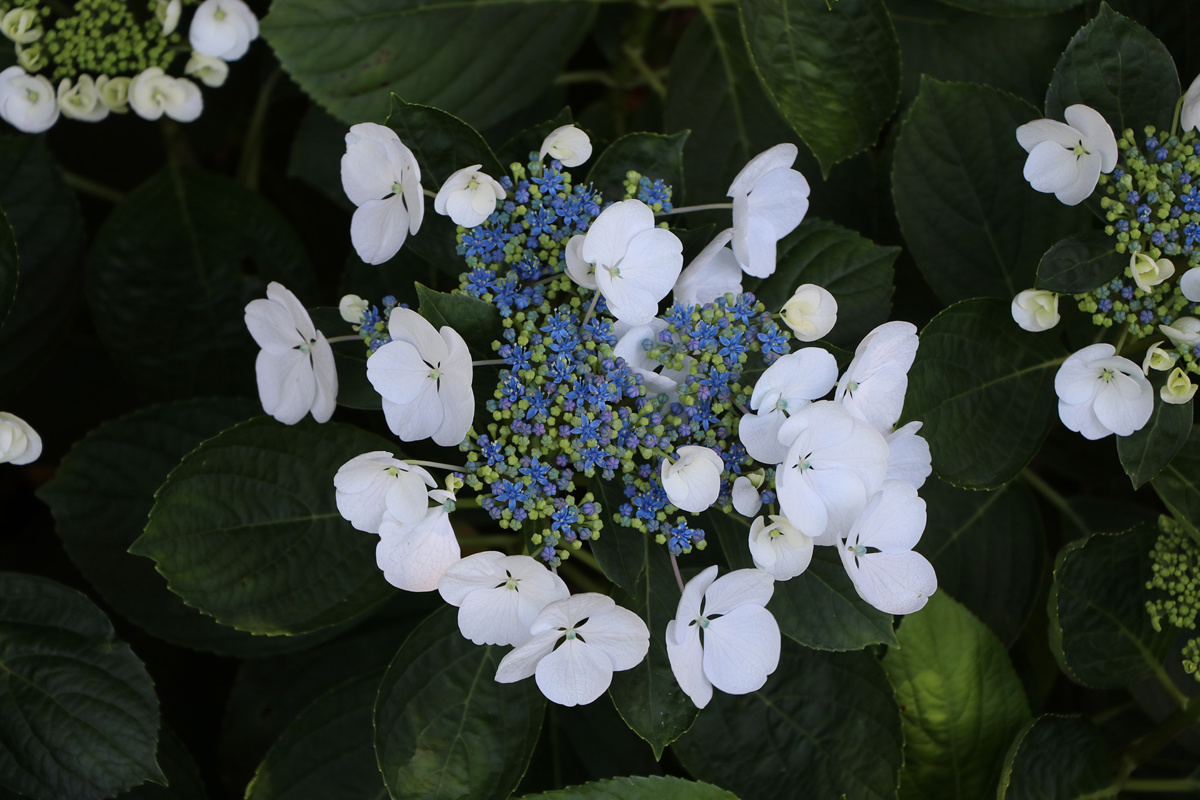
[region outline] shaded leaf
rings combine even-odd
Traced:
[[[1038,800],[1045,797],[1060,800],[1084,800],[1088,798],[1108,796],[1112,778],[1106,746],[1098,729],[1085,718],[1059,715],[1044,715],[1029,723],[1017,736],[1006,756],[997,793],[998,800]]]
[[[940,0],[949,5],[985,14],[991,14],[999,16],[1022,16],[1047,14],[1069,8],[1081,4],[1084,0]]]
[[[398,96],[392,94],[390,112],[387,123],[414,154],[421,169],[422,184],[436,192],[452,172],[480,163],[482,171],[498,180],[505,172],[489,146],[476,130],[456,116],[440,109],[405,101]]]
[[[738,800],[732,793],[711,785],[665,776],[615,778],[554,791],[522,796],[521,800]]]
[[[672,135],[649,133],[630,133],[616,140],[595,158],[586,180],[595,186],[606,200],[618,200],[625,195],[625,178],[627,171],[635,171],[651,180],[660,179],[673,189],[673,205],[682,205],[677,201],[685,195],[683,164],[683,148],[691,132],[686,130]]]
[[[4,324],[7,317],[17,290],[19,269],[17,248],[14,233],[4,214],[0,211],[0,327]]]
[[[1114,250],[1112,238],[1099,231],[1090,231],[1071,236],[1055,244],[1041,258],[1034,284],[1035,288],[1066,294],[1076,294],[1088,292],[1122,275],[1130,259]]]
[[[590,539],[588,547],[608,579],[629,592],[633,592],[646,563],[648,535],[619,525],[612,517],[620,505],[627,502],[618,483],[605,481],[597,476],[591,480],[589,487],[604,515],[604,526],[599,536]]]
[[[1183,446],[1150,483],[1176,519],[1181,523],[1193,538],[1200,542],[1200,429],[1193,425]]]
[[[503,329],[499,312],[495,305],[470,296],[437,292],[417,283],[417,293],[420,299],[419,313],[437,329],[446,326],[453,328],[477,354],[487,358],[495,358],[491,345],[500,339]]]
[[[344,407],[367,410],[382,410],[382,398],[369,381],[366,374],[367,350],[363,340],[331,343],[338,380],[337,404]],[[351,326],[342,319],[339,309],[330,306],[308,309],[315,325],[327,338],[355,334]]]
[[[1135,489],[1156,478],[1186,443],[1192,431],[1193,403],[1173,404],[1164,402],[1160,399],[1156,401],[1149,421],[1139,430],[1128,436],[1116,436],[1117,449],[1124,470],[1129,476]]]

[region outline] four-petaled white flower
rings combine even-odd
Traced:
[[[434,208],[437,213],[449,217],[458,225],[469,228],[482,224],[496,209],[496,201],[505,198],[505,191],[498,181],[480,171],[481,164],[475,164],[457,171],[450,175],[439,190],[434,200]]]
[[[29,75],[19,66],[12,66],[0,71],[0,118],[24,133],[41,133],[52,127],[59,117],[60,109],[53,85],[42,75]]]
[[[35,461],[42,453],[42,440],[35,430],[24,420],[9,412],[0,412],[0,463],[11,463],[15,465],[23,465]]]
[[[749,407],[757,413],[743,415],[739,421],[739,436],[748,453],[763,464],[780,464],[786,456],[788,445],[779,440],[779,432],[788,417],[815,400],[828,394],[837,380],[837,361],[830,353],[817,347],[809,347],[780,357],[764,371],[755,384]]]
[[[339,302],[339,314],[343,320],[354,325],[358,325],[362,319],[363,315],[370,307],[368,303],[359,296],[354,294],[347,294],[342,297]]]
[[[358,530],[378,534],[385,515],[403,523],[419,523],[426,515],[428,507],[428,491],[437,485],[431,475],[422,467],[410,465],[386,451],[374,451],[354,457],[340,468],[334,478],[337,507],[342,516]]]
[[[1032,332],[1039,332],[1051,329],[1057,325],[1060,320],[1058,294],[1047,290],[1028,289],[1016,294],[1011,305],[1011,313],[1014,320],[1022,329]]]
[[[727,229],[716,236],[681,273],[672,291],[674,302],[689,305],[701,305],[714,302],[727,293],[742,294],[742,270],[731,250],[726,246],[732,238],[733,230]]]
[[[610,597],[594,593],[581,593],[550,603],[534,619],[530,626],[530,639],[517,647],[501,660],[495,677],[499,683],[511,683],[534,675],[539,688],[548,699],[561,705],[572,706],[590,703],[606,691],[611,683],[613,672],[631,669],[644,659],[649,647],[649,632],[644,622],[637,614],[616,605]]]
[[[128,85],[128,101],[135,113],[147,120],[158,120],[163,114],[179,122],[191,122],[199,117],[203,109],[203,101],[199,88],[190,80],[166,75],[160,67],[151,67],[134,77]]]
[[[376,548],[377,564],[390,584],[405,591],[424,592],[437,590],[439,580],[454,563],[460,560],[461,551],[449,519],[449,512],[453,510],[454,494],[444,490],[432,490],[428,497],[440,504],[429,508],[421,520],[415,523],[404,523],[386,514],[380,525],[380,539]]]
[[[379,348],[367,360],[367,378],[383,399],[383,410],[390,429],[403,441],[416,441],[431,437],[440,446],[453,446],[461,443],[471,426],[474,414],[471,359],[465,341],[450,327],[444,326],[438,331],[414,310],[394,307],[389,318],[389,331],[392,341]]]
[[[228,77],[229,69],[228,64],[222,59],[197,52],[193,52],[186,63],[184,69],[185,75],[194,77],[210,88],[217,88],[222,86]]]
[[[567,272],[574,281],[585,288],[597,289],[605,299],[611,314],[619,320],[634,325],[646,324],[657,315],[659,302],[670,292],[680,274],[682,266],[682,242],[667,229],[655,227],[653,210],[639,200],[631,199],[614,203],[599,214],[584,235],[573,236],[566,248]]]
[[[311,411],[314,419],[322,423],[328,421],[335,409],[338,381],[332,349],[322,333],[316,329],[308,313],[293,293],[277,282],[271,282],[267,289],[267,299],[252,300],[245,308],[245,322],[253,338],[262,349],[256,358],[256,372],[259,394],[265,412],[284,424],[295,424]]]
[[[1160,398],[1165,402],[1171,404],[1181,404],[1189,402],[1196,393],[1198,386],[1192,383],[1187,374],[1180,368],[1176,367],[1169,375],[1164,385],[1160,389]]]
[[[424,196],[420,181],[421,173],[415,157],[391,128],[373,123],[360,123],[351,127],[345,138],[347,147],[341,161],[341,175],[344,191],[357,209],[352,217],[351,230],[352,243],[360,259],[369,264],[380,264],[392,258],[399,250],[409,234],[416,234],[422,222],[424,211]]]
[[[664,456],[661,466],[662,485],[669,501],[681,510],[698,513],[708,509],[718,498],[720,491],[720,477],[724,469],[724,464],[719,454],[711,448],[694,445],[686,445],[675,449],[679,459],[674,462]]]
[[[1077,205],[1091,194],[1098,182],[1100,173],[1110,173],[1116,165],[1118,152],[1114,133],[1101,114],[1088,106],[1077,104],[1064,109],[1066,124],[1050,119],[1037,120],[1017,127],[1016,138],[1029,155],[1022,173],[1036,191],[1053,194],[1065,205]]]
[[[101,102],[100,94],[92,78],[86,74],[80,75],[73,87],[70,79],[64,78],[58,86],[57,101],[63,116],[81,121],[94,122],[104,119],[110,112],[108,107]]]
[[[1056,374],[1055,390],[1059,398],[1059,415],[1065,426],[1092,441],[1115,433],[1120,436],[1127,436],[1142,428],[1150,418],[1153,408],[1153,390],[1139,366],[1126,358],[1115,356],[1115,349],[1111,344],[1101,343],[1085,347],[1067,358]]]
[[[570,593],[565,583],[541,562],[524,555],[507,556],[497,551],[487,551],[466,557],[449,567],[439,581],[438,590],[443,599],[459,608],[458,621],[463,636],[478,645],[521,645],[531,638],[530,627],[537,615],[550,603],[567,598]]]
[[[101,103],[107,107],[111,113],[123,114],[129,112],[129,99],[128,94],[131,81],[129,77],[120,76],[116,78],[110,78],[104,74],[95,79],[95,85],[100,97]]]
[[[922,608],[937,587],[936,573],[926,558],[912,549],[920,539],[926,524],[926,506],[912,485],[898,481],[888,481],[874,496],[839,548],[841,559],[860,597],[879,610],[893,614],[910,614]]]
[[[1153,287],[1170,278],[1175,272],[1174,264],[1168,259],[1162,258],[1156,260],[1142,252],[1137,252],[1131,257],[1129,266],[1130,272],[1137,286],[1143,291],[1149,293]]]
[[[1200,76],[1196,77],[1186,91],[1183,97],[1179,120],[1181,133],[1194,129],[1200,129]]]
[[[1178,347],[1194,348],[1200,344],[1200,320],[1194,317],[1186,316],[1175,319],[1171,325],[1159,324],[1159,330],[1170,339],[1173,344]]]
[[[194,51],[226,61],[236,61],[245,55],[251,42],[259,37],[259,26],[257,17],[243,0],[204,0],[196,9],[189,31],[189,41]]]
[[[592,147],[589,136],[583,131],[570,124],[555,129],[545,138],[540,151],[539,160],[544,159],[547,154],[558,161],[565,167],[571,168],[585,163],[590,157],[592,153]]]
[[[838,307],[836,300],[832,294],[822,287],[812,284],[803,284],[798,286],[793,295],[784,305],[780,316],[800,341],[811,342],[822,338],[830,332],[836,324]]]
[[[769,515],[770,524],[761,515],[753,521],[749,533],[749,547],[755,566],[768,574],[776,581],[786,581],[803,573],[810,564],[814,547],[813,539],[792,525],[783,515]]]
[[[908,322],[892,321],[877,327],[861,341],[850,364],[838,383],[833,399],[848,409],[852,415],[869,423],[885,435],[891,432],[903,408],[907,387],[907,374],[913,363],[919,342],[915,326]]]
[[[737,570],[717,579],[717,566],[710,566],[686,584],[675,617],[666,626],[666,646],[672,671],[681,688],[698,708],[704,708],[711,699],[713,687],[730,694],[746,694],[760,689],[778,665],[781,647],[780,629],[773,616],[765,607],[775,589],[771,575],[756,569]]]
[[[776,243],[799,225],[808,211],[810,186],[801,173],[791,168],[798,154],[798,148],[789,142],[774,146],[752,158],[738,174],[728,189],[727,195],[733,199],[733,223],[732,249],[738,262],[746,273],[755,277],[764,278],[774,273],[776,266]]]

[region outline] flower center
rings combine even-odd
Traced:
[[[856,381],[851,381],[847,386],[847,391],[851,394],[859,389],[860,384]]]
[[[1102,370],[1099,378],[1107,383],[1112,381],[1115,377],[1113,371],[1106,368]]]
[[[436,366],[430,370],[429,375],[431,379],[437,381],[440,377],[440,371]]]
[[[1074,147],[1072,152],[1078,157],[1085,155],[1090,155],[1089,151],[1084,147],[1082,140]]]

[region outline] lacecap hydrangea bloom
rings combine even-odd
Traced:
[[[1064,112],[1066,123],[1048,119],[1037,120],[1018,127],[1016,134],[1019,143],[1029,154],[1022,173],[1036,191],[1054,194],[1065,205],[1076,205],[1088,197],[1096,187],[1100,174],[1112,172],[1117,162],[1118,153],[1116,139],[1111,128],[1100,113],[1085,105],[1077,104],[1066,108]]]

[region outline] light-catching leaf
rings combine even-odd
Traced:
[[[589,548],[607,578],[631,594],[645,568],[647,555],[646,534],[618,525],[611,517],[626,500],[617,482],[605,481],[598,476],[591,480],[589,488],[604,513],[604,526],[599,536],[589,541]]]
[[[1151,482],[1155,490],[1174,516],[1185,528],[1193,538],[1200,542],[1200,428],[1193,425],[1183,446]]]
[[[145,532],[129,550],[154,559],[172,590],[188,603],[221,622],[250,632],[269,635],[304,633],[351,620],[388,597],[393,592],[376,566],[374,552],[378,537],[355,530],[338,513],[332,488],[334,474],[343,463],[364,452],[395,449],[392,443],[354,427],[338,423],[317,424],[309,419],[289,428],[267,417],[257,417],[209,439],[185,458],[159,490]]]
[[[996,796],[1001,800],[1039,800],[1044,797],[1059,800],[1082,800],[1116,795],[1108,791],[1112,786],[1112,775],[1106,746],[1098,728],[1083,717],[1044,715],[1029,723],[1017,736],[1006,756]]]
[[[918,800],[972,800],[990,795],[998,779],[1002,759],[1017,731],[1031,718],[1023,687],[1002,644],[988,628],[940,587],[921,611],[905,617],[898,632],[899,647],[889,650],[883,664],[897,695],[903,727],[905,761],[900,780],[900,798]]]
[[[1038,267],[1034,287],[1065,294],[1076,294],[1088,292],[1120,276],[1129,263],[1129,258],[1115,251],[1112,238],[1098,231],[1089,231],[1071,236],[1055,244],[1043,255]]]
[[[668,776],[650,776],[646,777],[622,777],[571,787],[561,790],[522,796],[519,800],[737,800],[736,796],[729,792],[711,785]]]
[[[1128,436],[1116,437],[1117,450],[1124,470],[1129,476],[1135,489],[1156,478],[1173,460],[1175,456],[1186,443],[1193,429],[1193,403],[1173,404],[1160,401],[1156,401],[1149,421],[1139,430]]]
[[[929,442],[935,473],[945,481],[964,488],[991,489],[1007,483],[1034,457],[1057,416],[1053,383],[1055,371],[1065,358],[1062,347],[1048,336],[1024,332],[1012,321],[1009,301],[984,298],[960,302],[941,312],[922,330],[916,358],[909,375],[909,385],[902,421],[921,420],[924,424],[920,434]]]
[[[672,188],[673,205],[683,205],[679,201],[685,194],[683,163],[683,148],[691,132],[686,130],[672,135],[640,132],[628,134],[616,140],[594,159],[586,180],[594,184],[605,200],[618,200],[624,196],[626,173],[632,170],[640,173],[651,180],[660,179]]]
[[[14,573],[0,573],[0,669],[6,677],[0,685],[0,785],[42,800],[92,800],[109,797],[148,780],[166,784],[156,759],[160,722],[159,706],[149,674],[128,645],[117,639],[108,619],[85,595],[44,578]]]

